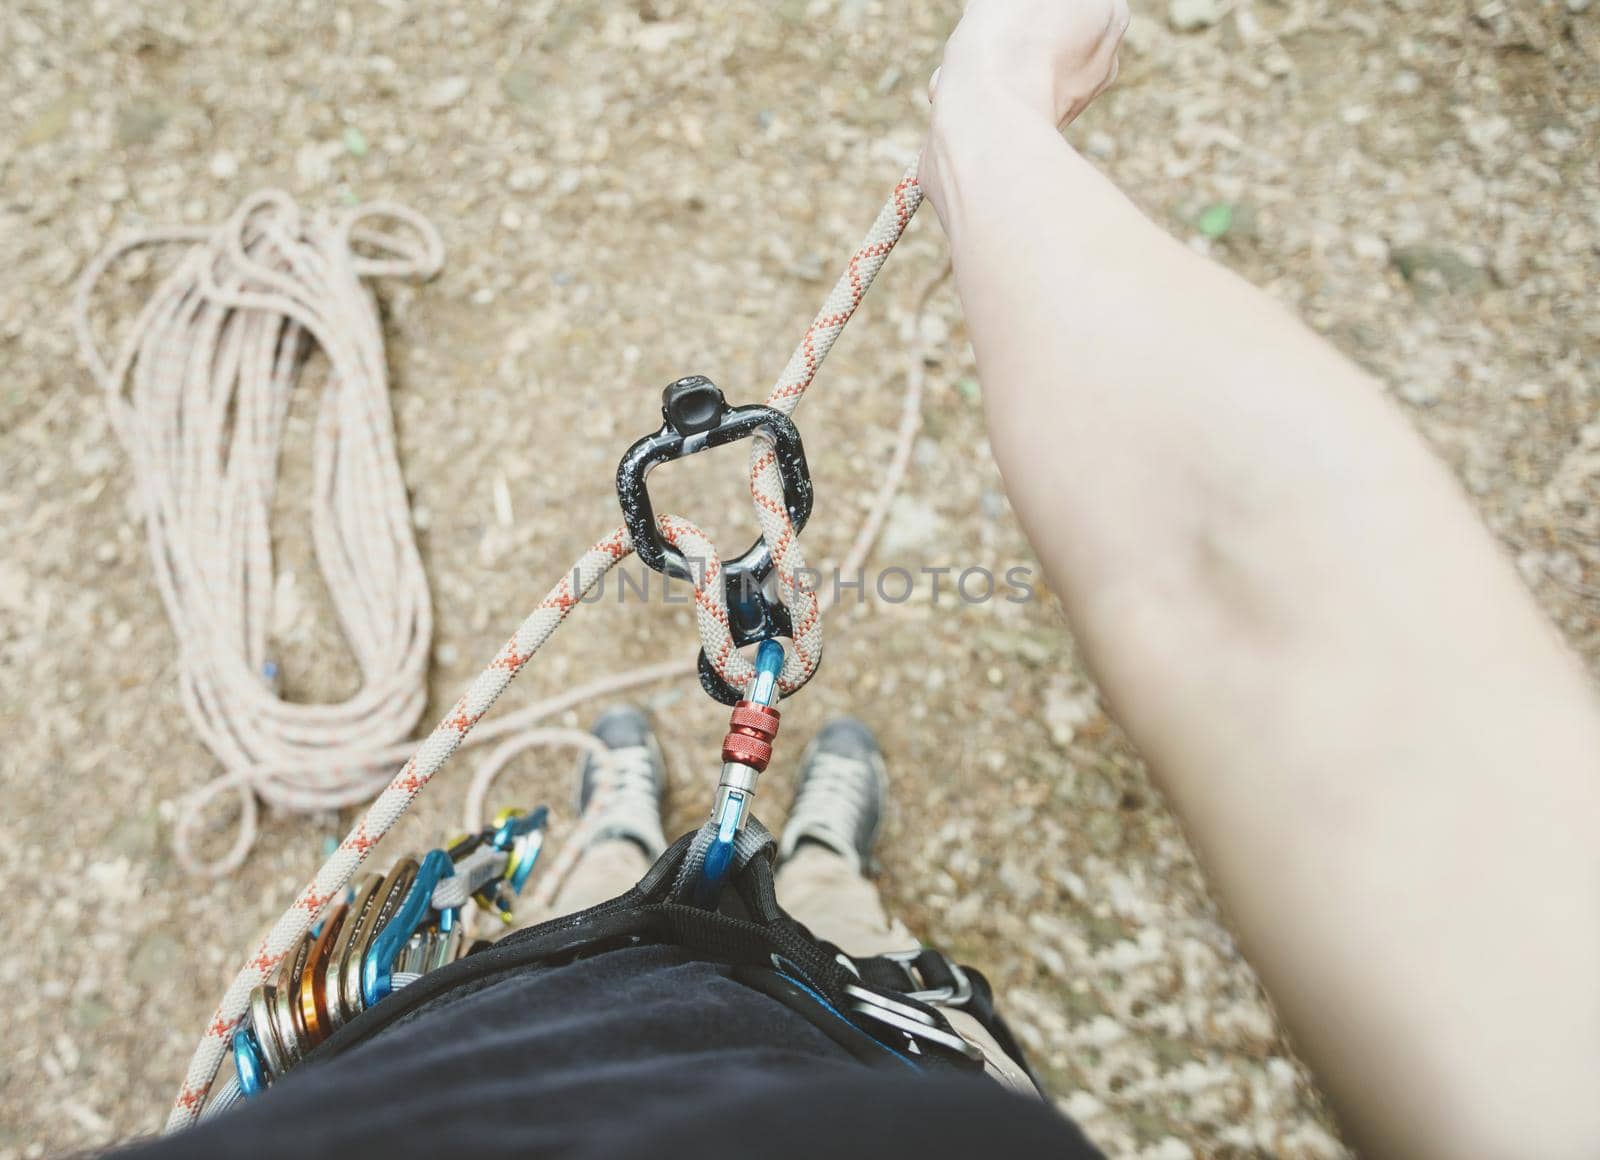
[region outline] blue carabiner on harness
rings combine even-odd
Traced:
[[[268,1085],[269,1079],[253,1030],[247,1025],[238,1028],[233,1034],[232,1047],[236,1075],[242,1096],[252,1097],[260,1093]]]
[[[696,902],[705,908],[714,905],[731,866],[737,839],[749,818],[755,780],[761,770],[738,762],[725,762],[713,816],[716,831],[702,861],[700,878],[696,890]],[[750,706],[769,708],[777,698],[778,680],[785,658],[783,646],[771,638],[759,642],[754,662],[755,672],[744,700]]]
[[[375,937],[362,966],[362,991],[365,1008],[371,1008],[393,991],[393,965],[431,906],[433,893],[439,882],[454,875],[454,864],[445,850],[433,849],[425,856],[404,901],[392,918]]]

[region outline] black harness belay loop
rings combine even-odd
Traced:
[[[671,845],[632,890],[593,907],[519,931],[424,976],[342,1026],[305,1058],[307,1064],[328,1060],[394,1026],[518,971],[556,967],[621,948],[644,945],[674,946],[730,968],[730,977],[795,1010],[855,1057],[873,1066],[981,1072],[983,1056],[953,1029],[940,1007],[954,1007],[971,1013],[1026,1072],[1027,1063],[1015,1039],[995,1011],[990,986],[975,969],[956,966],[936,950],[852,959],[787,914],[777,902],[774,873],[775,842],[760,823],[752,820],[739,841],[729,879],[717,910],[692,905],[697,853],[704,853],[703,830],[684,835]]]

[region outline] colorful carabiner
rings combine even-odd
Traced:
[[[393,991],[393,965],[431,906],[433,893],[439,881],[454,875],[454,865],[445,850],[433,849],[425,856],[404,901],[384,928],[375,936],[362,967],[362,994],[365,1007],[370,1008]]]
[[[548,817],[548,808],[541,805],[530,813],[517,810],[504,812],[497,820],[497,826],[490,843],[497,849],[510,854],[504,877],[513,893],[519,896],[541,851]]]
[[[255,1096],[265,1089],[269,1082],[269,1077],[261,1058],[259,1047],[249,1026],[245,1025],[238,1028],[233,1034],[232,1049],[236,1074],[242,1095],[246,1097]]]

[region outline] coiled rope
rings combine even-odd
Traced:
[[[286,195],[266,194],[247,201],[219,231],[163,230],[116,243],[89,266],[79,284],[75,326],[89,366],[108,395],[117,432],[134,462],[159,586],[180,642],[185,708],[227,770],[191,808],[232,787],[241,793],[241,833],[218,869],[242,862],[255,828],[255,794],[290,808],[324,808],[361,799],[381,777],[423,707],[432,615],[397,462],[379,326],[363,276],[432,274],[442,259],[437,233],[402,206],[374,205],[333,218],[304,219]],[[568,570],[388,784],[232,980],[197,1046],[165,1127],[175,1131],[198,1118],[253,987],[269,977],[329,903],[341,896],[363,860],[585,594],[633,548],[624,526],[598,541]],[[306,342],[322,345],[332,373],[318,421],[313,526],[317,557],[364,678],[360,693],[338,705],[286,705],[264,678],[272,592],[270,512],[284,419]],[[770,392],[767,404],[791,414],[922,200],[914,165],[899,182]],[[750,451],[751,494],[795,628],[779,687],[789,693],[806,682],[820,661],[822,602],[809,583],[770,444],[758,438]],[[145,307],[109,365],[98,354],[89,320],[89,299],[108,266],[132,249],[174,242],[193,247]],[[535,728],[538,721],[590,697],[693,671],[692,663],[643,668],[539,702],[481,729],[475,741],[506,738],[474,781],[474,801],[513,753],[539,741],[595,745],[576,730]],[[688,557],[705,561],[695,591],[697,626],[706,654],[726,681],[740,688],[753,671],[731,641],[719,559],[707,536],[685,518],[661,515],[662,536]],[[892,463],[849,557],[863,560],[908,462],[922,384],[919,356]],[[411,229],[413,237],[379,227],[384,219]]]
[[[105,393],[114,428],[132,463],[155,579],[179,644],[181,703],[199,735],[225,768],[222,775],[185,802],[173,836],[179,859],[188,869],[222,873],[240,866],[254,841],[259,800],[294,811],[331,809],[368,800],[390,780],[426,703],[433,612],[397,456],[382,335],[374,302],[361,280],[386,275],[431,278],[442,262],[442,242],[429,222],[401,206],[375,204],[334,217],[304,218],[288,196],[270,191],[250,198],[219,229],[144,233],[110,247],[89,266],[79,284],[75,324],[85,359]],[[270,646],[275,581],[270,526],[285,425],[307,351],[314,344],[326,354],[329,378],[316,412],[310,514],[316,562],[362,679],[356,694],[337,703],[295,704],[278,695]],[[93,340],[88,310],[90,296],[109,266],[137,248],[186,242],[188,251],[148,301],[108,365]],[[191,832],[207,801],[231,789],[238,793],[240,826],[231,847],[221,859],[205,864],[192,854]]]

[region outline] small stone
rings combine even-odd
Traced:
[[[1111,916],[1091,916],[1081,922],[1083,934],[1092,950],[1099,950],[1129,939],[1131,935],[1121,920]]]
[[[229,181],[238,174],[238,163],[232,154],[226,151],[220,151],[213,156],[210,162],[209,169],[212,176],[222,181]]]
[[[1241,2],[1234,5],[1231,10],[1229,22],[1224,29],[1232,34],[1229,43],[1230,48],[1251,49],[1265,39],[1265,33],[1259,20],[1255,15],[1249,4]]]
[[[1216,25],[1223,14],[1218,0],[1169,0],[1168,13],[1168,23],[1173,30],[1182,33],[1191,32]]]
[[[1080,1089],[1070,1093],[1063,1103],[1063,1107],[1068,1116],[1078,1123],[1082,1123],[1091,1120],[1105,1112],[1105,1105],[1085,1090]]]
[[[1567,549],[1559,549],[1550,553],[1545,565],[1545,571],[1553,579],[1571,588],[1577,588],[1583,583],[1585,571],[1584,563],[1575,553]]]
[[[168,110],[156,102],[141,99],[129,102],[118,110],[115,131],[118,142],[124,146],[143,145],[152,142],[171,117]]]
[[[1529,548],[1516,557],[1515,563],[1518,571],[1524,582],[1530,586],[1537,586],[1545,574],[1545,553]]]
[[[1096,695],[1092,689],[1069,691],[1058,686],[1050,686],[1045,693],[1042,706],[1043,720],[1055,745],[1063,750],[1072,744],[1078,729],[1092,722],[1099,714]]]
[[[1396,94],[1404,96],[1410,96],[1419,93],[1423,86],[1422,78],[1415,72],[1409,69],[1401,69],[1394,78],[1391,87]]]
[[[427,109],[438,111],[446,109],[460,102],[470,90],[470,80],[462,75],[442,79],[428,87],[422,94],[421,103]]]
[[[1460,253],[1447,247],[1423,243],[1390,247],[1390,262],[1420,295],[1426,297],[1431,292],[1442,290],[1451,293],[1471,291],[1482,287],[1485,273]]]
[[[1115,153],[1115,140],[1108,134],[1099,130],[1089,133],[1085,143],[1085,151],[1094,157],[1101,159],[1107,159]]]
[[[1562,126],[1548,126],[1541,131],[1540,140],[1545,146],[1558,153],[1568,153],[1578,144],[1578,136],[1572,129]]]
[[[1568,12],[1575,15],[1583,14],[1588,11],[1591,6],[1591,0],[1566,0],[1566,7]]]
[[[1053,634],[1042,632],[991,630],[981,634],[979,642],[981,646],[1000,655],[1016,659],[1035,667],[1046,665],[1055,658],[1057,647]]]
[[[1438,383],[1431,380],[1407,380],[1399,385],[1397,392],[1405,401],[1417,406],[1430,406],[1440,399],[1442,392]]]
[[[1363,233],[1356,233],[1351,236],[1352,250],[1357,256],[1365,260],[1380,263],[1387,263],[1389,256],[1389,247],[1384,240],[1376,235]]]
[[[517,66],[508,70],[501,78],[501,89],[505,96],[515,103],[526,106],[534,104],[542,90],[541,77],[537,70],[530,67]]]
[[[21,613],[30,608],[30,579],[28,574],[23,568],[9,561],[0,561],[0,608],[10,612]]]

